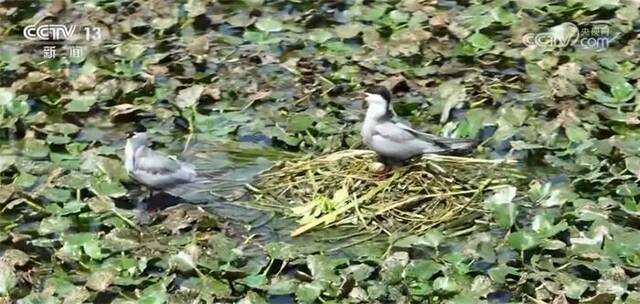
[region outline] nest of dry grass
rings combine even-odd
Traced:
[[[483,193],[513,184],[525,178],[515,167],[515,161],[505,160],[490,160],[448,156],[428,155],[410,165],[394,170],[393,174],[385,178],[374,172],[371,165],[377,161],[373,152],[364,150],[348,150],[322,156],[312,156],[280,162],[260,174],[256,182],[250,186],[255,198],[253,203],[260,207],[275,211],[295,218],[300,225],[291,235],[296,236],[313,229],[331,226],[356,225],[369,231],[400,232],[418,232],[442,225],[448,228],[473,224],[473,219],[482,216],[486,210],[482,207]]]

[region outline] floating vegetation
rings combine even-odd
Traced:
[[[262,173],[252,188],[256,198],[255,204],[296,218],[300,226],[292,232],[292,236],[298,236],[312,229],[331,226],[352,225],[374,232],[421,232],[442,224],[451,229],[462,226],[483,215],[486,211],[482,204],[483,192],[505,188],[518,183],[525,177],[516,169],[514,160],[490,160],[448,156],[426,155],[420,160],[395,170],[386,177],[375,172],[376,157],[373,152],[364,150],[346,150],[318,157],[309,156],[294,160],[282,161]]]

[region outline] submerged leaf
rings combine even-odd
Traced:
[[[187,108],[195,106],[201,95],[204,90],[204,86],[200,85],[195,85],[181,90],[180,90],[176,99],[176,105],[181,108]]]

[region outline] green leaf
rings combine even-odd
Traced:
[[[82,189],[90,184],[90,177],[77,171],[73,171],[68,174],[64,176],[59,180],[57,185],[60,186],[73,189]]]
[[[361,282],[369,278],[375,269],[372,267],[368,265],[364,264],[355,264],[357,265],[352,265],[348,267],[344,270],[344,272],[351,275],[356,282]]]
[[[0,173],[3,172],[13,165],[15,164],[17,158],[15,157],[17,156],[9,155],[0,155]]]
[[[36,158],[43,158],[47,156],[49,152],[49,148],[43,140],[36,139],[30,138],[26,138],[22,152],[22,153],[29,157]]]
[[[362,24],[358,23],[346,23],[348,24],[339,25],[335,27],[333,27],[337,37],[343,39],[347,39],[355,37],[361,32],[363,28]]]
[[[313,282],[311,283],[304,283],[299,286],[296,291],[296,299],[301,303],[310,303],[308,304],[314,303],[317,298],[322,294],[323,288],[319,283]]]
[[[618,0],[570,0],[566,2],[569,6],[573,6],[577,4],[582,6],[588,9],[588,10],[593,11],[603,8],[614,8],[620,5],[620,1]]]
[[[206,2],[205,2],[198,0],[189,0],[184,6],[184,10],[188,12],[188,16],[192,18],[206,13]]]
[[[14,178],[13,184],[19,187],[24,188],[29,188],[33,186],[36,182],[38,178],[36,176],[29,174],[25,172],[20,172],[20,174],[15,180]]]
[[[315,120],[314,117],[308,114],[297,114],[289,118],[289,121],[287,126],[289,131],[294,132],[299,132],[304,131],[312,127],[313,124]]]
[[[11,267],[4,262],[0,262],[0,295],[9,295],[10,291],[15,287],[17,283],[17,279]]]
[[[452,299],[446,303],[450,304],[474,304],[487,303],[485,302],[480,300],[480,297],[472,293],[466,292],[464,292],[457,295]]]
[[[272,281],[268,288],[268,293],[271,295],[280,295],[293,294],[295,291],[299,283],[296,279],[292,279],[280,277],[275,277]]]
[[[504,264],[491,268],[488,272],[488,273],[491,279],[495,282],[500,284],[504,284],[506,281],[506,276],[509,275],[518,275],[518,269]]]
[[[70,218],[54,216],[43,219],[40,223],[38,230],[39,235],[45,235],[53,233],[61,233],[66,231],[70,228],[73,222]]]
[[[605,92],[600,89],[590,89],[585,95],[585,97],[589,99],[606,105],[607,104],[613,104],[617,102],[614,98],[607,93]]]
[[[397,24],[407,22],[409,19],[409,14],[406,12],[399,10],[393,10],[388,15],[390,20]]]
[[[74,134],[80,131],[80,127],[74,124],[68,123],[53,123],[55,124],[50,124],[45,127],[45,128],[48,132],[52,132],[67,135]]]
[[[584,280],[562,272],[560,272],[557,277],[559,282],[564,286],[564,293],[568,298],[575,299],[580,299],[582,295],[587,289],[590,285],[588,281]]]
[[[535,235],[524,231],[519,231],[508,235],[507,242],[511,248],[521,251],[527,250],[532,248],[538,245],[539,241]]]
[[[137,302],[139,304],[165,304],[168,300],[168,296],[166,292],[166,288],[160,283],[156,283],[144,289],[140,297]]]
[[[26,95],[22,95],[15,98],[5,105],[5,107],[10,114],[15,117],[22,117],[26,116],[29,112],[29,106],[26,100]]]
[[[632,156],[625,158],[625,162],[627,170],[637,176],[636,177],[636,178],[640,178],[640,157]]]
[[[513,186],[509,186],[500,189],[495,192],[492,196],[488,198],[485,202],[492,211],[496,221],[500,226],[504,228],[508,228],[513,225],[518,214],[517,205],[511,202],[515,198],[517,189]]]
[[[569,189],[563,188],[552,189],[550,196],[545,200],[540,203],[541,206],[546,208],[563,206],[567,202],[572,201],[578,197],[574,192]]]
[[[236,14],[235,14],[228,18],[227,19],[226,21],[233,26],[238,27],[246,27],[252,24],[254,21],[247,12],[240,12]]]
[[[8,107],[15,97],[15,94],[10,88],[0,87],[0,107]]]
[[[87,279],[86,286],[91,289],[95,291],[103,291],[107,289],[113,282],[116,277],[116,273],[112,270],[99,270],[91,272],[91,273]]]
[[[481,50],[485,50],[490,49],[493,45],[493,43],[490,38],[483,34],[479,32],[477,32],[468,37],[467,40],[474,48]]]
[[[544,238],[548,238],[553,236],[562,231],[566,230],[568,227],[568,225],[564,219],[559,223],[555,225],[553,223],[553,218],[549,214],[543,213],[545,214],[537,214],[534,218],[532,222],[532,229],[537,233],[539,237]]]
[[[311,40],[317,43],[323,43],[330,39],[334,37],[333,33],[325,29],[320,28],[316,28],[309,32],[308,37]]]
[[[401,281],[403,271],[408,263],[409,257],[407,252],[398,251],[387,257],[384,261],[382,266],[381,273],[382,281],[387,284],[391,285]]]
[[[628,101],[632,99],[636,94],[637,90],[630,84],[626,81],[622,81],[614,84],[611,88],[611,92],[613,97],[617,103],[623,103]]]
[[[293,258],[296,253],[296,249],[293,245],[281,242],[275,243],[268,243],[265,247],[265,251],[266,249],[268,255],[273,259],[279,259],[283,261],[287,261]]]
[[[79,233],[75,234],[69,234],[64,236],[63,247],[59,249],[59,254],[66,257],[76,259],[80,259],[83,253],[90,257],[90,258],[98,260],[102,258],[101,249],[100,244],[95,235],[91,233]]]
[[[91,107],[97,102],[97,99],[92,95],[84,95],[73,98],[72,101],[66,104],[65,109],[69,112],[86,112],[90,111]]]
[[[277,32],[282,30],[283,26],[282,22],[279,20],[272,17],[261,17],[255,24],[256,28],[262,31],[267,32]]]
[[[256,289],[264,289],[267,285],[268,281],[265,275],[250,275],[246,277],[244,277],[241,281],[241,282],[251,288]]]
[[[274,42],[278,42],[276,41],[271,41],[269,36],[267,32],[254,31],[246,30],[243,34],[243,39],[248,42],[252,43],[263,44],[268,44]]]
[[[605,69],[602,69],[597,72],[598,78],[600,81],[610,87],[626,82],[625,78],[622,74],[615,72],[609,71]]]
[[[432,276],[444,269],[444,267],[432,260],[424,260],[412,260],[407,266],[404,272],[404,277],[413,280],[420,282],[426,282],[431,279]]]
[[[335,272],[335,267],[341,264],[346,263],[346,261],[342,259],[332,259],[326,256],[318,255],[311,255],[307,257],[307,267],[309,268],[314,279],[327,281],[334,282],[339,282],[340,278]]]
[[[237,302],[237,304],[267,304],[266,300],[256,293],[252,291],[249,291],[244,298]]]
[[[118,181],[111,181],[103,179],[93,178],[92,177],[90,185],[90,189],[97,195],[112,197],[116,198],[117,197],[121,197],[127,194],[127,189]]]
[[[571,142],[577,143],[581,143],[588,140],[590,138],[590,134],[588,132],[581,128],[577,126],[568,126],[570,127],[566,127],[565,131],[567,136]]]
[[[230,287],[226,280],[220,280],[212,278],[206,278],[205,282],[206,284],[206,289],[210,291],[211,293],[217,297],[222,298],[226,298],[230,296],[232,292]]]
[[[445,237],[440,230],[436,229],[432,229],[428,231],[421,237],[421,241],[417,243],[421,245],[423,244],[430,247],[435,248],[437,248],[440,244],[445,238]]]
[[[489,13],[493,16],[494,20],[505,25],[510,24],[518,20],[518,19],[515,15],[515,14],[499,6],[495,6]]]
[[[65,135],[61,135],[49,134],[48,133],[46,141],[50,144],[61,145],[70,143],[72,139],[69,137]]]
[[[452,79],[444,82],[438,86],[437,93],[437,97],[435,100],[435,106],[441,109],[441,117],[440,122],[443,123],[447,122],[449,119],[450,111],[461,103],[466,99],[466,90],[465,86],[461,83],[462,79]]]
[[[625,183],[616,187],[616,194],[620,195],[621,196],[634,197],[640,194],[640,187],[635,183]]]
[[[98,260],[102,258],[103,256],[101,252],[101,247],[99,241],[95,239],[93,239],[83,244],[83,248],[85,252],[90,258]]]
[[[433,285],[434,290],[446,292],[455,292],[461,290],[462,288],[455,280],[450,277],[446,276],[442,277],[439,277],[434,280]]]
[[[13,45],[8,44],[0,46],[0,67],[8,71],[13,71],[18,69],[20,65],[24,60],[24,57],[19,55],[18,52],[21,49]],[[7,65],[3,67],[3,63]]]
[[[146,47],[139,43],[129,41],[119,45],[115,50],[115,54],[124,58],[125,59],[130,61],[136,59],[142,55],[146,49]]]

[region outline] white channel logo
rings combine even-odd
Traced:
[[[32,25],[26,26],[23,30],[23,35],[26,39],[36,41],[65,40],[71,40],[75,33],[77,28],[76,25],[48,24],[44,25]],[[97,41],[101,40],[101,29],[98,27],[84,27],[85,41]]]

